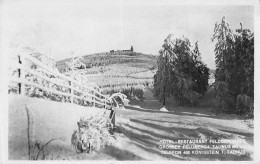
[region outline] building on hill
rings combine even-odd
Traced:
[[[131,46],[130,50],[121,50],[124,52],[133,52],[133,46]]]
[[[129,55],[133,54],[134,50],[132,45],[130,49],[131,50],[115,50],[117,51],[113,50],[110,50],[110,53],[113,54],[129,54]]]

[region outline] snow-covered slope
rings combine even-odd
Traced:
[[[28,115],[29,117],[29,128],[31,145],[34,145],[36,141],[40,141],[43,144],[47,142],[52,139],[57,139],[50,144],[52,150],[57,150],[58,148],[62,148],[65,150],[71,150],[71,136],[76,129],[77,131],[77,121],[79,121],[81,117],[88,118],[92,116],[103,115],[105,111],[108,117],[108,111],[99,108],[84,107],[73,104],[67,103],[63,103],[51,101],[35,98],[25,97],[18,95],[9,95],[9,100],[9,159],[28,159]]]

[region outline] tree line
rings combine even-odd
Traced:
[[[216,66],[214,90],[214,95],[211,104],[219,111],[226,111],[234,113],[243,114],[248,113],[252,115],[253,114],[254,88],[254,34],[248,29],[244,29],[242,25],[233,32],[230,28],[224,17],[223,19],[215,24],[212,42],[216,42],[215,47],[215,60]],[[163,104],[165,107],[165,99],[168,97],[172,97],[176,99],[179,105],[190,104],[196,103],[199,97],[203,96],[207,92],[209,73],[209,68],[202,62],[198,42],[196,42],[193,49],[188,38],[184,37],[176,38],[171,33],[164,41],[162,48],[159,52],[159,56],[157,61],[158,69],[154,77],[154,96],[158,98]]]

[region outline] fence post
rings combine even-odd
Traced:
[[[71,100],[72,105],[74,102],[73,103],[74,97],[74,93],[73,86],[73,82],[71,81],[69,81],[70,86]]]
[[[18,94],[25,95],[25,85],[22,83],[18,83]],[[19,78],[23,81],[25,79],[25,75],[21,68],[18,68],[18,78]],[[20,54],[18,57],[18,63],[22,65],[22,62],[24,62],[23,58]]]

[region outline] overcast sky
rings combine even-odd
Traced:
[[[157,55],[167,35],[172,34],[179,36],[183,35],[189,38],[193,45],[198,40],[203,61],[211,68],[215,69],[214,54],[214,43],[210,42],[213,34],[214,24],[225,16],[230,25],[233,30],[240,27],[239,23],[242,22],[243,26],[253,31],[253,7],[249,6],[207,6],[175,5],[167,1],[161,2],[153,0],[152,1],[106,0],[85,1],[61,0],[48,1],[44,0],[31,1],[27,0],[11,0],[2,3],[2,14],[4,22],[2,28],[3,34],[11,46],[29,46],[55,59],[60,59],[72,56],[72,51],[76,55],[84,55],[97,52],[106,52],[110,50],[130,49],[131,44],[134,48],[134,51]]]

